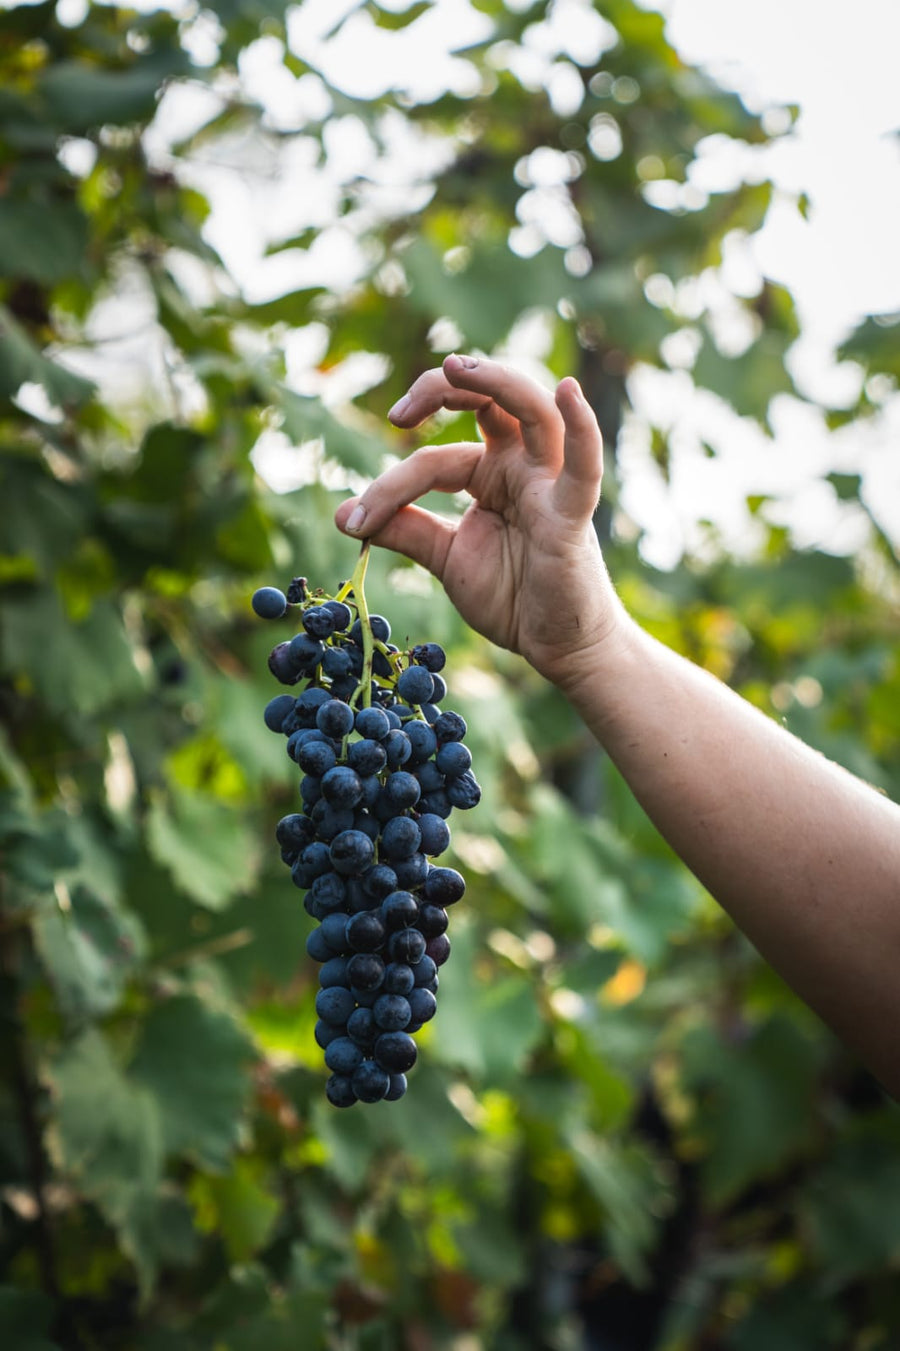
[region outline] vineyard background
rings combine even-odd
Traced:
[[[404,1101],[340,1114],[324,1103],[322,1056],[312,1037],[316,972],[303,953],[309,922],[273,845],[273,823],[296,804],[296,772],[262,723],[273,631],[249,613],[251,590],[302,573],[330,590],[352,570],[355,550],[330,524],[342,493],[420,441],[390,429],[383,415],[415,376],[455,347],[519,353],[550,376],[578,375],[605,429],[609,479],[596,524],[623,597],[642,623],[819,748],[896,797],[900,789],[898,555],[859,472],[821,472],[820,496],[849,551],[799,544],[774,497],[748,494],[738,533],[697,521],[678,566],[660,571],[641,556],[642,529],[622,505],[639,474],[665,499],[673,476],[738,462],[726,443],[684,442],[631,408],[635,380],[687,380],[765,438],[775,395],[795,395],[784,357],[799,333],[791,294],[769,282],[730,291],[724,260],[763,224],[773,196],[767,181],[703,195],[689,175],[709,136],[764,146],[772,129],[673,52],[661,16],[628,0],[580,7],[577,44],[553,5],[477,0],[486,35],[456,55],[457,88],[435,92],[422,69],[405,89],[354,97],[284,39],[322,15],[314,1],[233,0],[179,13],[37,3],[0,12],[0,836],[3,864],[0,922],[0,1344],[16,1351],[480,1351],[874,1351],[895,1346],[900,1320],[900,1119],[870,1078],[767,968],[660,840],[562,699],[522,664],[469,632],[423,573],[392,555],[373,558],[369,597],[401,637],[445,643],[484,791],[481,807],[456,825],[451,861],[470,881],[452,920],[453,955]],[[293,217],[273,219],[267,253],[291,288],[254,297],[235,285],[211,241],[209,199],[233,182],[257,200],[294,177]],[[835,430],[885,418],[900,374],[896,328],[882,317],[864,322],[839,354],[864,368],[855,402],[819,411]],[[327,42],[397,40],[432,7],[352,2],[335,11]],[[260,41],[285,93],[281,115],[264,112],[248,91]],[[446,416],[431,431],[440,440],[469,434],[466,416]],[[290,477],[291,491],[275,492],[258,467]]]

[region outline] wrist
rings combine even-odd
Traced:
[[[638,650],[647,636],[617,599],[610,607],[603,624],[591,637],[562,661],[555,662],[550,669],[542,669],[542,674],[554,684],[580,714],[587,715],[594,727],[602,714],[613,716],[615,707],[627,686],[629,670],[638,658]]]

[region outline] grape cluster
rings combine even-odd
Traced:
[[[286,594],[274,587],[262,587],[252,595],[253,610],[264,619],[279,619],[290,609],[298,610],[302,628],[291,638],[274,646],[268,668],[282,684],[303,689],[274,696],[263,713],[267,728],[286,737],[288,754],[299,768],[302,811],[283,817],[275,830],[282,857],[317,926],[307,940],[307,954],[320,964],[316,1035],[330,1073],[325,1096],[336,1108],[401,1098],[407,1089],[406,1074],[418,1059],[414,1033],[435,1015],[439,973],[450,954],[447,909],[464,895],[465,881],[458,871],[431,862],[450,845],[450,812],[475,807],[481,796],[465,741],[466,723],[457,712],[443,711],[445,651],[436,643],[424,643],[402,653],[392,642],[388,619],[368,613],[356,573],[335,598],[309,593],[305,579],[294,579]]]

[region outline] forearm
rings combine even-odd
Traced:
[[[656,642],[626,619],[615,637],[604,643],[590,670],[583,668],[565,691],[624,776],[641,805],[680,856],[768,960],[813,1008],[852,1046],[891,1092],[900,1097],[900,1059],[893,1031],[900,1013],[900,985],[896,974],[900,948],[900,808],[798,740],[707,673]]]

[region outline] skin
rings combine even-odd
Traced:
[[[857,1053],[892,1095],[900,1098],[900,1059],[893,1036],[900,1009],[896,964],[900,951],[900,807],[809,748],[710,675],[646,635],[621,606],[604,564],[592,523],[602,477],[602,443],[597,423],[574,378],[565,378],[552,394],[521,374],[490,360],[454,356],[420,378],[389,415],[397,427],[415,427],[441,408],[474,410],[484,442],[421,447],[337,509],[338,528],[415,559],[437,576],[467,623],[499,645],[518,652],[563,691],[622,773],[639,802],[676,851],[775,968]],[[472,502],[461,519],[451,522],[413,505],[432,490],[469,493]]]

